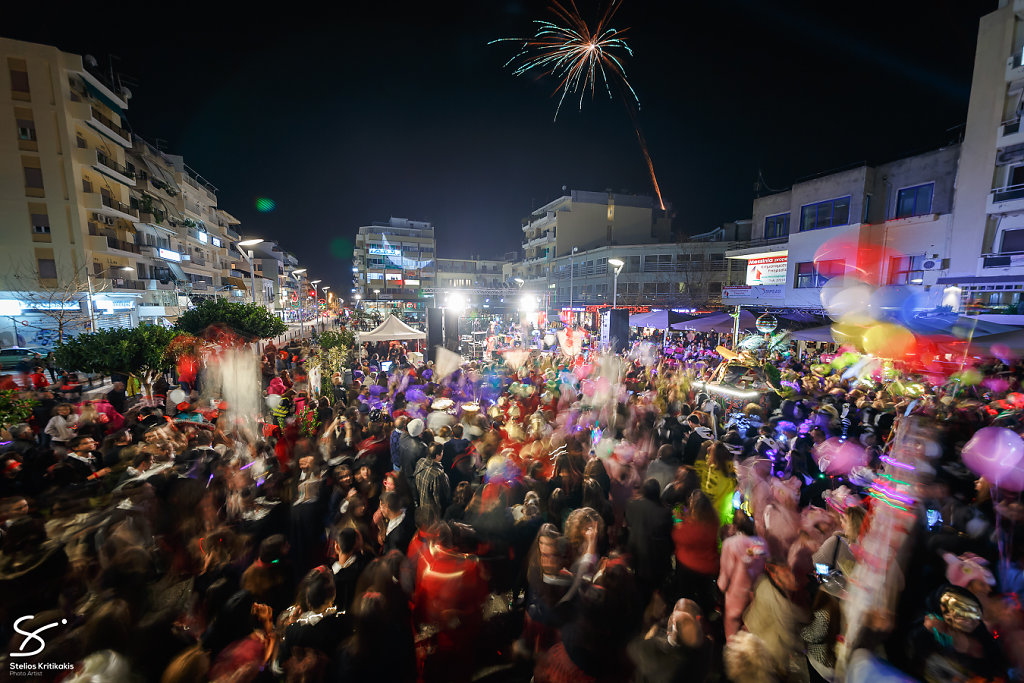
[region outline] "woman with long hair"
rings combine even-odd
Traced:
[[[686,507],[676,509],[672,538],[675,546],[676,566],[675,599],[683,597],[694,600],[707,613],[715,606],[717,592],[715,584],[720,571],[718,542],[719,528],[719,518],[709,498],[701,491],[693,491]]]
[[[733,497],[737,489],[737,481],[734,472],[731,453],[723,442],[719,441],[705,443],[704,456],[694,464],[700,479],[701,490],[707,495],[719,517],[720,523],[724,526],[732,523],[734,510],[732,504]]]

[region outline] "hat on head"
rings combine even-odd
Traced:
[[[431,405],[431,410],[436,410],[443,411],[448,409],[454,406],[454,402],[449,398],[440,398],[433,401]]]
[[[187,402],[181,402],[176,405],[177,411],[185,412],[191,410],[191,405]]]
[[[424,429],[424,423],[422,419],[416,418],[408,422],[407,429],[409,434],[413,437],[417,437],[423,433]]]

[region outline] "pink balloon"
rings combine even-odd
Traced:
[[[818,463],[820,469],[824,469],[824,465],[820,464],[823,458],[826,464],[831,460],[840,444],[838,437],[830,437],[820,444],[813,446],[812,451],[812,455],[816,463]]]
[[[868,465],[868,459],[865,449],[859,444],[853,441],[840,442],[835,436],[824,443],[833,442],[829,448],[823,450],[818,462],[819,468],[830,475],[846,475],[854,468]]]
[[[590,380],[584,380],[581,384],[583,396],[591,397],[595,394],[596,386],[594,382]]]
[[[1016,484],[1018,474],[1011,475],[1018,467],[1024,457],[1024,442],[1019,435],[1009,429],[1000,427],[986,427],[978,430],[963,448],[961,454],[964,464],[973,472],[1000,486]]]
[[[1024,491],[1024,457],[1020,462],[1012,468],[996,481],[996,486],[1007,491],[1020,492]]]
[[[599,377],[596,381],[596,389],[603,393],[608,391],[610,387],[610,383],[607,377]]]

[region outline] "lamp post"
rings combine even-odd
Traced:
[[[625,262],[617,258],[609,258],[607,263],[614,268],[613,291],[613,309],[617,307],[617,280]]]
[[[241,241],[235,244],[236,247],[244,259],[248,262],[250,271],[250,285],[252,297],[252,301],[255,305],[256,301],[254,273],[254,264],[253,262],[254,254],[252,250],[244,251],[241,247],[247,247],[254,246],[263,242],[264,240],[260,238],[254,238]]]
[[[574,263],[574,256],[578,249],[578,247],[574,246],[571,251],[570,258],[570,309],[570,320],[574,321],[574,314],[572,310],[573,306],[573,299]]]
[[[91,275],[86,268],[87,281],[89,293],[89,302],[90,328],[92,332],[96,331],[95,311],[94,300],[94,292]],[[132,271],[136,270],[130,266],[121,266],[104,269],[97,273],[97,277],[112,270]]]
[[[380,289],[374,289],[373,291],[375,295],[375,312],[383,322],[383,316],[380,316],[379,297]]]
[[[300,323],[300,335],[304,337],[304,322],[303,317],[305,297],[304,292],[302,297],[297,297],[298,311],[298,315]],[[303,268],[293,270],[291,274],[296,281],[301,291],[301,275],[306,273],[307,269]]]
[[[330,286],[323,286],[322,288],[325,293],[324,325],[323,326],[325,330],[327,326],[328,317],[329,313],[328,303],[329,299],[328,291],[330,288]],[[318,309],[317,307],[318,313],[320,309],[319,304],[319,299],[317,302]]]
[[[314,307],[315,315],[314,330],[317,330],[319,326],[319,309],[318,305],[319,297],[319,283],[323,281],[319,279],[317,280],[309,281],[314,287]]]

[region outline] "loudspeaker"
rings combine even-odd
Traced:
[[[444,347],[449,350],[458,353],[460,348],[459,325],[459,315],[455,310],[444,309]]]
[[[443,319],[443,313],[442,309],[434,308],[427,308],[427,333],[425,357],[426,361],[435,361],[436,347],[442,345],[444,340]]]
[[[601,335],[601,342],[608,345],[609,349],[616,353],[621,353],[627,348],[629,336],[629,309],[610,309],[603,313]]]

